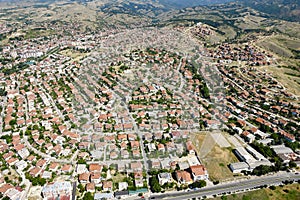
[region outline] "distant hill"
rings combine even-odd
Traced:
[[[158,0],[160,3],[166,6],[169,6],[179,8],[190,7],[204,5],[221,4],[231,2],[235,0]]]
[[[154,2],[157,3],[161,4],[169,8],[180,8],[197,6],[202,5],[208,5],[225,3],[230,2],[235,0],[111,0],[112,3],[117,2],[127,2],[125,3],[132,2],[132,3],[141,2],[147,3],[149,2],[150,4]],[[61,0],[0,0],[0,2],[27,2],[58,2]],[[80,2],[85,3],[95,1],[102,1],[100,0],[65,0],[63,1]]]
[[[248,6],[259,11],[266,13],[277,18],[279,18],[291,21],[296,21],[300,22],[300,0],[239,0],[243,5]]]

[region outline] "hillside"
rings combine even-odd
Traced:
[[[269,14],[274,17],[276,17],[287,20],[294,21],[300,21],[300,1],[298,0],[247,0],[240,0],[240,1],[243,5],[248,6],[259,11]]]

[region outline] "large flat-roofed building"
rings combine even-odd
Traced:
[[[251,146],[247,146],[246,149],[255,159],[262,161],[263,160],[267,160],[263,155],[258,152],[253,148]]]
[[[248,153],[246,149],[243,147],[237,147],[234,151],[234,152],[240,161],[247,162],[255,161],[255,159],[252,155]]]
[[[289,154],[294,153],[293,150],[283,145],[275,145],[270,147],[275,151],[276,154]]]
[[[273,164],[268,160],[257,160],[253,162],[248,162],[249,168],[251,171],[257,167],[261,165],[271,166]]]
[[[251,147],[252,146],[247,145],[244,149],[244,147],[237,147],[234,151],[235,154],[241,162],[234,163],[230,164],[229,168],[230,168],[233,173],[240,173],[245,170],[247,171],[251,171],[255,168],[261,165],[265,165],[270,166],[273,164],[270,161],[261,154]]]
[[[235,163],[231,163],[229,166],[230,170],[234,173],[241,173],[243,171],[249,171],[249,165],[245,162],[239,162]]]

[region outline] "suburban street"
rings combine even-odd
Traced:
[[[276,174],[267,176],[260,177],[256,177],[248,180],[243,180],[236,182],[225,183],[223,184],[212,186],[206,187],[195,191],[183,192],[173,192],[168,194],[156,195],[151,196],[151,199],[161,199],[176,200],[189,199],[215,195],[243,191],[247,190],[266,185],[278,185],[287,180],[289,181],[292,180],[296,181],[300,180],[300,175],[293,173],[281,172]]]

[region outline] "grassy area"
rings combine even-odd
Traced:
[[[217,180],[223,181],[222,180],[232,179],[234,176],[233,174],[228,167],[229,164],[233,162],[238,162],[237,158],[234,155],[230,149],[225,148],[221,148],[217,145],[215,145],[211,152],[203,159],[202,160],[207,168],[209,175],[210,179],[214,181]]]
[[[60,55],[61,54],[65,56],[67,56],[71,58],[75,61],[79,61],[79,60],[84,57],[89,53],[81,53],[81,52],[69,49],[65,49],[67,50],[60,51]]]
[[[46,30],[30,29],[26,31],[25,30],[25,34],[24,38],[27,39],[41,37],[45,36],[49,36],[55,34],[55,31],[53,30]]]
[[[112,176],[112,179],[114,183],[122,182],[124,179],[125,177],[126,179],[126,175],[120,174],[119,172],[119,174]]]
[[[293,200],[300,199],[300,188],[299,184],[293,184],[291,185],[286,185],[282,187],[277,186],[275,190],[273,190],[266,188],[257,190],[244,193],[234,194],[225,197],[224,196],[223,199],[232,200]],[[222,198],[222,197],[216,197],[218,198],[213,198],[213,200],[221,200]]]
[[[224,180],[233,179],[234,177],[233,173],[232,173],[228,167],[229,164],[233,162],[238,162],[238,160],[233,153],[231,148],[222,148],[215,143],[212,137],[208,136],[206,136],[208,132],[199,132],[201,133],[195,134],[191,137],[192,141],[193,141],[199,156],[201,160],[206,167],[208,171],[210,179],[213,181],[219,180],[220,181]],[[205,144],[210,143],[212,146],[213,144],[212,148],[206,155],[202,156],[201,153],[204,152],[202,145],[205,140]]]
[[[269,50],[276,54],[280,56],[288,57],[292,57],[296,56],[294,55],[292,50],[299,50],[300,48],[300,40],[295,38],[291,38],[283,35],[271,35],[273,36],[266,37],[259,41],[258,44],[260,46],[267,50]]]
[[[295,76],[300,74],[298,71],[282,67],[272,66],[264,66],[257,69],[262,70],[266,70],[266,71],[271,73],[273,77],[277,79],[277,80],[285,86],[288,91],[298,96],[300,95],[300,88],[298,84],[300,81],[300,77]],[[290,74],[294,74],[294,76],[289,75]]]

